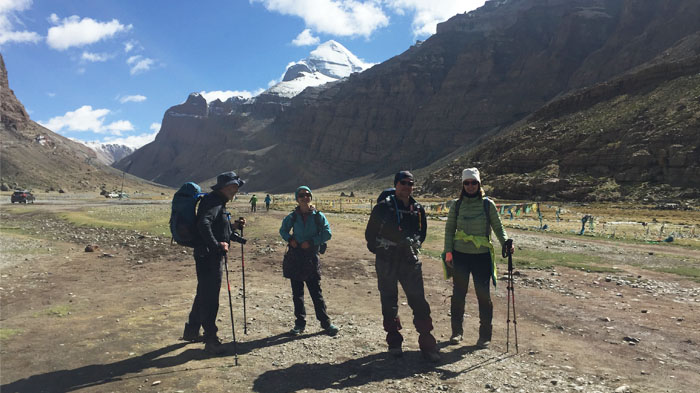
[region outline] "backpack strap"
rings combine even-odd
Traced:
[[[491,231],[490,218],[490,201],[488,197],[484,197],[483,200],[483,205],[486,218],[486,229],[485,233],[487,238],[490,238]]]
[[[314,218],[317,229],[319,235],[320,234],[322,230],[322,224],[320,214],[319,216],[320,211],[316,210],[311,214],[315,217]],[[299,208],[295,208],[291,213],[292,213],[292,222],[291,220],[292,228],[294,225],[296,220],[296,216],[299,214],[298,209]]]

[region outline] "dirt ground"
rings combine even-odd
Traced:
[[[190,249],[170,245],[170,239],[123,230],[77,227],[45,213],[46,205],[30,210],[4,205],[0,211],[0,392],[286,392],[309,391],[390,392],[696,392],[700,382],[700,284],[679,276],[642,269],[646,261],[660,266],[682,257],[698,267],[700,252],[682,248],[621,243],[596,239],[561,237],[527,231],[509,231],[519,249],[577,253],[607,257],[616,269],[608,274],[569,269],[521,269],[516,254],[517,353],[512,322],[506,353],[506,284],[502,279],[491,293],[494,301],[494,339],[490,349],[476,349],[478,313],[472,288],[468,294],[464,344],[448,346],[450,281],[444,281],[438,260],[423,256],[424,279],[442,357],[438,364],[429,364],[420,357],[410,309],[401,297],[405,356],[399,360],[386,355],[373,255],[366,250],[363,234],[366,215],[328,214],[334,234],[324,257],[322,286],[332,320],[342,329],[336,337],[325,336],[314,319],[310,299],[306,300],[309,317],[306,334],[296,338],[286,335],[294,320],[290,286],[280,273],[284,246],[276,230],[285,213],[276,211],[247,214],[249,243],[245,247],[247,335],[243,328],[241,252],[237,245],[230,254],[229,264],[237,345],[227,344],[227,355],[215,357],[205,355],[202,344],[189,344],[179,340],[195,293],[196,279]],[[225,282],[220,296],[219,334],[229,342],[232,337]],[[430,221],[428,231],[443,231],[443,223]],[[84,252],[86,244],[99,244],[98,252]]]

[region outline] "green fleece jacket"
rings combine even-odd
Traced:
[[[489,248],[484,246],[476,247],[474,243],[470,241],[463,241],[455,238],[455,234],[459,231],[463,231],[466,235],[481,236],[487,236],[487,222],[482,198],[478,197],[471,198],[467,197],[462,197],[462,201],[458,213],[455,208],[450,209],[445,229],[445,234],[444,251],[447,252],[457,251],[463,253],[472,254],[489,253]],[[507,236],[494,202],[489,199],[490,215],[490,219],[491,227],[488,231],[489,235],[492,228],[502,247],[507,239]]]

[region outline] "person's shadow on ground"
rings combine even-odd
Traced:
[[[140,372],[149,368],[165,369],[184,364],[192,360],[204,360],[213,356],[203,351],[203,345],[198,343],[196,348],[189,348],[176,355],[162,357],[189,344],[185,342],[180,342],[137,356],[107,364],[90,365],[68,370],[59,370],[35,375],[0,386],[0,392],[65,392],[143,376]],[[294,340],[311,337],[317,334],[294,337],[283,334],[272,336],[247,342],[239,342],[236,347],[239,355],[247,353],[256,349],[280,344]],[[234,357],[233,342],[226,344],[227,353],[217,357]],[[148,374],[152,375],[162,375],[178,371],[176,369]],[[217,367],[212,365],[207,367]]]
[[[404,352],[403,358],[395,358],[386,352],[372,354],[361,358],[351,359],[341,363],[333,364],[326,363],[320,364],[296,363],[284,369],[270,370],[263,373],[254,381],[253,390],[257,392],[270,393],[283,393],[300,391],[306,389],[311,390],[342,389],[350,387],[358,387],[373,382],[388,380],[398,380],[418,374],[434,371],[441,373],[441,379],[449,379],[501,360],[500,357],[494,357],[470,366],[464,370],[456,372],[442,369],[439,367],[460,361],[464,356],[477,350],[477,346],[461,346],[449,352],[441,352],[441,360],[434,364],[421,360],[419,351]]]

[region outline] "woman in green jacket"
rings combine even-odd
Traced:
[[[507,237],[494,202],[486,197],[481,185],[480,175],[477,168],[467,168],[462,173],[462,185],[460,197],[450,210],[446,224],[444,249],[446,267],[453,272],[453,292],[451,300],[451,316],[452,334],[449,343],[457,345],[463,338],[463,319],[465,308],[465,299],[468,287],[470,273],[472,275],[479,308],[480,326],[477,346],[486,347],[491,343],[493,306],[490,296],[490,280],[496,287],[496,269],[493,246],[490,240],[491,229],[493,230],[502,247],[505,245]]]

